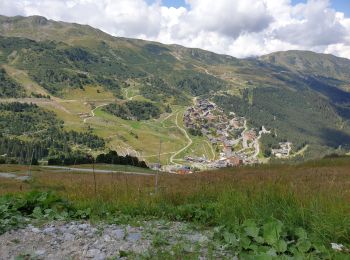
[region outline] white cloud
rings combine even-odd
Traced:
[[[326,45],[339,43],[343,41],[347,32],[345,28],[341,23],[340,20],[335,11],[329,8],[329,2],[326,0],[311,0],[305,4],[300,4],[292,8],[291,9],[292,16],[296,18],[289,23],[275,30],[276,38],[296,44],[303,45],[309,47]]]
[[[266,8],[266,4],[261,1],[251,0],[238,1],[224,0],[214,2],[211,0],[191,0],[187,2],[190,4],[190,10],[184,15],[181,23],[179,23],[177,27],[181,29],[185,33],[180,35],[180,37],[186,37],[186,33],[196,34],[202,31],[219,33],[224,36],[235,38],[244,32],[255,32],[260,31],[266,28],[272,20],[272,18]]]
[[[87,24],[96,27],[116,36],[132,37],[158,41],[166,43],[176,43],[191,47],[201,48],[238,57],[243,57],[266,54],[275,51],[293,49],[305,49],[328,53],[350,58],[350,20],[342,13],[331,9],[329,0],[310,0],[304,3],[293,6],[289,0],[187,0],[188,6],[178,8],[162,6],[161,1],[155,1],[152,5],[143,0],[0,0],[0,13],[6,15],[41,15],[51,19]]]

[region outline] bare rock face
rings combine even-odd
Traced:
[[[145,255],[150,256],[153,252],[161,250],[172,253],[173,248],[182,246],[184,251],[191,252],[198,251],[198,255],[202,259],[208,258],[208,244],[211,243],[212,231],[208,230],[200,231],[194,231],[185,223],[159,221],[142,221],[139,226],[135,227],[127,225],[109,225],[105,224],[93,225],[89,223],[76,222],[64,223],[54,222],[41,227],[36,227],[29,225],[25,228],[8,232],[0,236],[0,259],[15,259],[21,256],[25,259],[48,259],[52,260],[63,259],[92,259],[96,260],[125,258],[129,255],[136,256],[140,256]],[[211,253],[214,257],[224,258],[230,255],[222,249],[222,245],[217,245]]]

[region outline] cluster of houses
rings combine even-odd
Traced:
[[[271,152],[275,157],[280,158],[287,158],[291,155],[290,154],[292,147],[292,143],[288,142],[280,142],[279,144],[279,148],[277,149],[272,149]]]
[[[246,120],[244,117],[237,117],[232,111],[228,116],[214,103],[203,99],[201,100],[197,100],[194,106],[188,108],[184,115],[184,124],[187,128],[196,130],[196,133],[200,132],[204,136],[206,136],[212,145],[220,151],[220,158],[217,160],[211,161],[204,157],[185,157],[186,161],[199,167],[200,166],[207,168],[219,168],[231,166],[238,166],[244,164],[251,164],[258,163],[258,160],[254,154],[255,153],[256,145],[259,145],[257,132],[253,129],[247,129]]]
[[[260,162],[258,158],[260,151],[260,147],[259,140],[263,134],[270,134],[270,131],[266,130],[263,125],[260,130],[254,129],[250,129],[247,125],[247,120],[243,117],[239,117],[233,111],[227,115],[214,103],[205,99],[198,99],[193,106],[188,108],[184,114],[184,126],[188,129],[192,129],[192,134],[205,136],[217,152],[215,159],[209,159],[204,156],[188,156],[184,157],[187,166],[177,164],[162,166],[158,165],[158,168],[171,173],[184,174],[192,173],[194,169],[208,169],[229,167],[233,167],[243,165],[256,164]],[[279,143],[280,148],[272,150],[272,154],[279,158],[286,158],[290,155],[292,143],[286,142],[284,143]]]

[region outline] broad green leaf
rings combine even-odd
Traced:
[[[284,240],[280,240],[276,243],[275,248],[278,251],[276,252],[283,253],[287,250],[287,244]]]
[[[281,234],[283,224],[279,221],[271,221],[273,222],[266,223],[263,227],[263,236],[265,240],[268,244],[272,245],[276,244],[280,237],[280,232]]]
[[[296,247],[297,245],[298,250],[303,253],[305,253],[309,251],[311,247],[311,242],[309,240],[305,239],[302,239],[298,241]]]
[[[246,219],[243,223],[242,225],[245,227],[256,227],[257,225],[255,221],[251,219]]]
[[[235,235],[226,231],[223,236],[224,237],[224,241],[228,244],[235,245],[237,244],[237,239]]]
[[[35,207],[32,213],[32,216],[35,218],[42,218],[42,209],[39,207]]]
[[[300,228],[296,228],[295,231],[295,235],[300,239],[307,239],[307,235],[306,231],[302,228],[298,227]]]
[[[257,227],[251,226],[247,226],[249,227],[245,227],[244,230],[247,236],[254,237],[252,238],[257,238],[259,235],[259,231],[261,230]]]
[[[262,254],[254,256],[254,258],[252,259],[259,260],[272,260],[273,258],[272,256],[266,253],[264,254]]]
[[[251,243],[250,239],[247,237],[243,237],[239,239],[241,240],[239,241],[241,246],[245,249],[249,249],[249,247]]]
[[[268,255],[273,256],[277,256],[277,253],[275,249],[274,248],[270,248],[266,253]]]
[[[254,238],[255,241],[260,244],[264,244],[264,242],[265,242],[263,237],[259,236],[258,236]]]
[[[259,246],[256,252],[257,252],[257,254],[263,253],[267,253],[268,251],[271,247],[267,246]]]
[[[238,258],[240,259],[249,260],[270,260],[274,259],[273,257],[265,253],[257,254],[251,254],[245,253],[241,253]]]

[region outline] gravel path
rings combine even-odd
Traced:
[[[138,256],[152,256],[152,252],[158,252],[162,250],[171,254],[175,254],[175,250],[181,249],[184,254],[189,253],[195,253],[201,259],[206,259],[214,257],[216,259],[233,259],[234,256],[222,249],[222,245],[212,243],[213,231],[208,230],[202,231],[197,231],[190,228],[188,224],[176,222],[155,221],[141,222],[136,228],[128,225],[110,225],[104,224],[94,225],[84,222],[74,222],[64,223],[54,222],[41,227],[35,227],[29,224],[26,228],[8,232],[0,236],[0,259],[4,260],[11,259],[94,259],[98,260],[107,259],[133,259]],[[208,251],[209,246],[215,249],[210,251],[210,257]]]
[[[23,181],[31,179],[30,178],[30,176],[19,176],[15,174],[11,173],[6,173],[0,172],[0,178],[6,178],[15,179]]]
[[[92,173],[92,172],[99,173],[118,173],[126,175],[133,175],[148,176],[152,176],[156,174],[150,173],[134,172],[109,170],[94,169],[94,170],[90,168],[76,168],[61,166],[43,166],[43,168],[52,169],[64,170],[65,171],[77,172]]]

